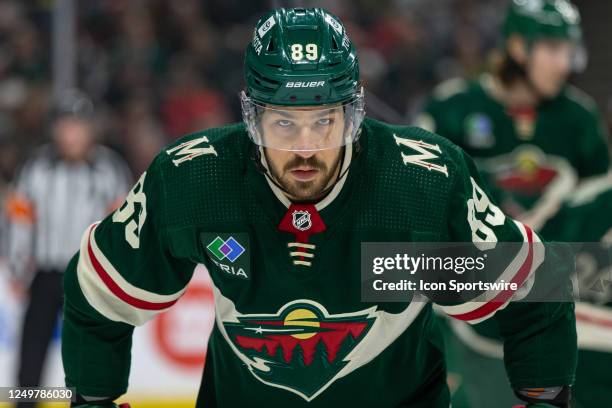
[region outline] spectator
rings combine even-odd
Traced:
[[[161,105],[162,114],[167,133],[174,139],[191,132],[221,125],[229,121],[229,114],[223,97],[215,90],[205,86],[198,76],[197,71],[191,60],[187,58],[175,57],[169,74],[170,84],[165,97]]]

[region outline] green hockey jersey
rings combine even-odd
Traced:
[[[612,363],[612,278],[610,273],[612,265],[612,179],[608,174],[588,180],[571,194],[558,213],[546,223],[541,232],[546,240],[574,242],[577,248],[575,291],[581,301],[576,303],[576,315],[579,353],[575,384],[573,389],[574,404],[577,408],[612,406],[612,377],[608,374]],[[461,407],[472,406],[489,406],[486,402],[467,405],[461,402],[459,398],[470,398],[470,402],[483,400],[477,397],[483,394],[482,387],[487,386],[486,392],[495,394],[508,400],[513,393],[505,382],[491,383],[492,373],[500,372],[501,360],[503,353],[502,345],[492,338],[499,336],[495,322],[487,322],[474,326],[478,331],[470,330],[470,326],[453,323],[453,337],[458,337],[460,341],[449,339],[454,348],[450,352],[452,361],[449,365],[463,375],[463,388],[453,400],[453,406]],[[486,372],[479,379],[476,374],[468,377],[468,372],[475,373]],[[475,357],[469,353],[471,349],[478,353]]]
[[[579,358],[575,388],[575,396],[578,407],[589,407],[612,406],[612,378],[608,369],[612,366],[612,176],[606,175],[588,181],[575,191],[556,216],[547,223],[541,232],[544,236],[552,240],[575,242],[580,245],[576,259],[577,285],[580,302],[576,303],[576,314],[578,334]]]
[[[271,406],[449,407],[440,333],[429,302],[361,302],[360,254],[362,242],[451,241],[469,242],[494,241],[536,242],[539,238],[530,228],[505,216],[489,199],[481,187],[482,182],[469,156],[446,139],[414,127],[395,127],[366,118],[358,146],[346,146],[341,179],[324,199],[315,204],[292,204],[251,159],[254,150],[243,125],[232,125],[187,136],[161,152],[136,184],[120,208],[84,233],[80,250],[66,270],[62,352],[67,384],[86,396],[120,395],[127,390],[132,329],[172,306],[181,297],[197,263],[207,266],[214,288],[216,322],[211,336],[197,407]],[[491,317],[498,321],[505,339],[507,373],[514,388],[572,384],[575,365],[575,321],[572,303],[509,303],[513,291],[501,290],[488,303],[469,302],[441,307],[453,318],[474,322]],[[527,246],[507,265],[499,265],[504,274],[522,285],[539,268],[556,258]]]
[[[607,133],[593,100],[575,87],[568,86],[554,99],[543,103],[535,109],[509,110],[493,96],[494,78],[489,74],[484,74],[474,81],[455,79],[443,83],[437,87],[426,104],[417,124],[448,138],[466,150],[475,160],[484,182],[504,212],[539,230],[553,217],[580,180],[605,173],[609,167],[609,150],[607,144]],[[487,346],[499,338],[499,328],[495,321],[489,320],[472,328],[454,324],[467,336],[458,336],[485,355],[489,355],[491,348],[502,350],[499,346]],[[484,374],[479,385],[488,384],[489,378]]]
[[[578,89],[568,86],[555,98],[541,104],[535,109],[508,109],[493,96],[494,79],[490,74],[484,74],[477,81],[451,80],[437,86],[416,124],[448,138],[460,146],[477,161],[477,165],[494,198],[506,213],[519,219],[537,230],[554,214],[563,200],[572,190],[579,179],[605,173],[609,167],[609,152],[607,144],[607,133],[593,101]]]

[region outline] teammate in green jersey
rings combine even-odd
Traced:
[[[563,201],[580,180],[606,172],[610,166],[606,131],[593,101],[579,90],[566,84],[567,78],[579,62],[581,36],[580,17],[577,8],[566,0],[514,0],[509,7],[503,28],[504,46],[502,60],[496,72],[485,74],[474,81],[450,80],[437,87],[418,121],[420,125],[450,139],[466,150],[474,159],[490,190],[503,211],[538,230],[554,215]],[[456,407],[488,407],[490,396],[496,396],[510,404],[515,397],[503,379],[502,352],[494,322],[489,321],[472,327],[452,322],[455,335],[448,337],[451,359],[448,365],[461,385],[453,400]]]
[[[609,154],[606,130],[594,103],[588,96],[566,82],[579,56],[581,33],[579,11],[567,0],[514,0],[510,5],[503,28],[504,42],[503,57],[496,72],[484,74],[474,81],[452,79],[438,86],[418,119],[418,125],[448,138],[463,148],[473,157],[488,183],[494,197],[506,213],[526,223],[537,230],[552,216],[579,179],[605,173],[609,167]]]
[[[246,90],[241,94],[244,122],[188,135],[162,151],[143,174],[120,208],[84,233],[80,250],[66,271],[62,352],[67,385],[76,388],[82,406],[111,407],[128,386],[132,329],[178,302],[198,262],[206,265],[213,284],[216,320],[209,342],[203,379],[196,407],[328,407],[332,406],[438,408],[449,406],[441,333],[429,302],[361,302],[361,242],[472,242],[476,248],[489,248],[497,242],[522,242],[521,248],[504,265],[496,265],[504,279],[521,285],[549,266],[562,269],[554,253],[542,251],[538,236],[528,227],[504,215],[481,188],[482,182],[470,157],[446,139],[414,127],[392,126],[364,117],[364,102],[355,50],[338,18],[321,9],[276,9],[259,20],[245,55]],[[576,343],[573,304],[512,302],[514,290],[498,289],[481,302],[466,300],[440,306],[452,318],[473,322],[491,318],[501,326],[506,343],[507,373],[514,388],[528,401],[566,406],[575,371]]]
[[[584,183],[573,193],[559,212],[542,228],[542,233],[547,239],[582,243],[576,261],[579,293],[581,301],[576,304],[579,355],[575,389],[574,407],[579,408],[612,406],[612,377],[609,372],[612,365],[612,176],[604,175]]]

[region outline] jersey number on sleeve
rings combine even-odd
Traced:
[[[129,245],[134,249],[139,249],[139,235],[147,216],[146,205],[146,197],[144,191],[144,183],[146,172],[144,172],[136,184],[127,196],[124,204],[115,211],[112,217],[113,222],[119,223],[123,223],[130,219],[125,228],[125,238]],[[136,214],[136,208],[137,204],[139,208]]]
[[[505,221],[505,216],[501,210],[495,205],[491,203],[488,197],[471,176],[470,178],[472,185],[472,198],[467,200],[467,220],[470,226],[472,234],[472,240],[477,248],[481,250],[486,250],[495,248],[498,239],[491,227],[502,225]]]

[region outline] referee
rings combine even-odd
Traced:
[[[96,143],[92,120],[93,106],[90,100],[76,91],[62,99],[62,104],[56,107],[50,129],[52,142],[38,149],[23,166],[14,183],[14,190],[6,205],[9,221],[9,261],[13,290],[26,296],[27,306],[23,322],[18,367],[18,386],[40,386],[41,373],[63,300],[62,279],[64,271],[71,257],[78,249],[82,232],[92,223],[102,218],[122,200],[128,190],[131,177],[124,161],[112,151]],[[18,407],[32,406],[32,404],[19,404]]]

